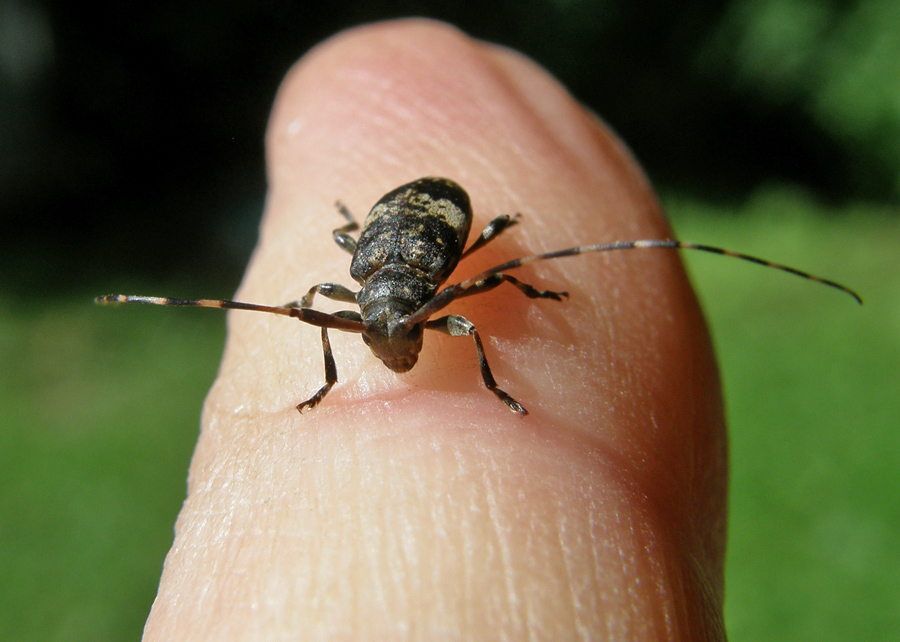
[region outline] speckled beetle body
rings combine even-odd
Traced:
[[[410,328],[403,325],[402,321],[433,298],[437,290],[455,269],[460,259],[471,227],[472,211],[468,195],[457,184],[445,179],[427,178],[401,187],[385,195],[372,209],[366,218],[351,261],[350,274],[362,287],[356,297],[365,329],[362,334],[364,340],[387,367],[396,372],[406,372],[414,366],[422,346],[424,321]]]
[[[435,330],[451,335],[473,337],[484,385],[511,410],[522,415],[528,414],[523,406],[497,386],[485,356],[481,338],[473,323],[459,315],[430,318],[456,299],[488,291],[507,282],[530,298],[562,301],[569,293],[539,290],[505,273],[527,263],[595,252],[634,249],[692,249],[738,258],[784,271],[844,291],[862,304],[860,296],[843,285],[782,265],[720,248],[669,239],[626,241],[580,246],[511,260],[457,284],[440,289],[462,260],[517,222],[519,215],[495,217],[485,228],[481,235],[464,251],[473,218],[468,195],[462,187],[449,179],[428,177],[403,185],[383,196],[367,215],[358,240],[349,235],[360,227],[344,205],[336,205],[348,223],[332,232],[336,244],[353,255],[349,274],[362,286],[357,293],[337,283],[315,284],[299,301],[273,306],[224,300],[180,299],[134,295],[107,295],[96,298],[97,303],[135,302],[160,305],[209,307],[264,312],[293,317],[321,328],[326,384],[312,397],[296,406],[299,411],[316,406],[338,380],[327,329],[359,333],[372,351],[389,369],[401,373],[410,370],[416,363],[423,344],[424,329]],[[345,310],[330,314],[311,308],[315,294],[359,306],[359,311]]]

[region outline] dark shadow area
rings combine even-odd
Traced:
[[[740,3],[706,0],[687,3],[602,1],[565,3],[491,0],[473,5],[451,2],[366,2],[346,0],[321,5],[283,0],[207,2],[192,0],[135,5],[110,2],[70,3],[58,1],[6,0],[0,9],[0,215],[0,267],[8,293],[64,291],[76,284],[116,283],[115,274],[155,280],[189,279],[232,290],[254,242],[265,191],[263,136],[274,94],[287,69],[313,44],[346,27],[397,16],[426,15],[452,22],[474,36],[519,49],[544,65],[626,139],[659,188],[737,201],[762,183],[799,183],[828,200],[895,198],[894,156],[853,144],[827,128],[809,105],[814,90],[773,93],[742,70],[758,20],[735,9]],[[825,17],[808,29],[823,48],[853,8],[828,3]]]

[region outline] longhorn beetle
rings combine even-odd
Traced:
[[[539,290],[504,272],[531,262],[572,256],[589,252],[654,248],[698,250],[738,258],[787,272],[841,290],[862,304],[861,296],[845,286],[784,265],[716,247],[673,240],[635,240],[580,246],[514,259],[438,291],[460,261],[518,222],[519,215],[501,215],[492,220],[468,249],[463,250],[473,221],[469,196],[462,187],[449,179],[428,177],[398,187],[381,198],[366,217],[358,241],[348,234],[360,227],[346,207],[338,201],[337,208],[348,223],[332,232],[337,245],[353,255],[349,273],[362,286],[357,293],[337,283],[316,284],[299,300],[278,307],[225,300],[185,299],[131,295],[106,295],[95,298],[96,303],[143,303],[172,306],[193,306],[258,311],[292,317],[321,328],[326,384],[311,398],[295,406],[299,412],[318,405],[337,381],[337,371],[329,340],[328,329],[360,333],[365,344],[392,372],[407,372],[416,364],[426,328],[455,336],[471,336],[474,342],[484,384],[512,411],[524,415],[528,413],[522,405],[498,387],[487,362],[479,333],[471,322],[460,314],[430,318],[456,299],[486,292],[507,281],[529,298],[563,300],[569,293]],[[358,305],[360,311],[346,310],[330,314],[310,308],[316,294],[339,301]]]

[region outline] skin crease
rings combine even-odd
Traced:
[[[482,385],[472,340],[428,332],[418,366],[402,376],[389,371],[367,350],[358,335],[330,332],[340,379],[321,405],[301,415],[293,408],[324,384],[320,330],[288,318],[249,312],[228,312],[229,337],[219,376],[205,404],[200,438],[191,466],[188,491],[144,640],[575,640],[724,640],[722,617],[726,466],[726,439],[717,372],[703,320],[675,251],[642,250],[587,255],[533,264],[510,273],[540,288],[570,291],[569,301],[529,300],[510,285],[454,303],[441,314],[463,314],[479,328],[497,383],[531,412],[524,418],[512,413]],[[360,221],[384,192],[423,176],[446,176],[468,190],[475,214],[470,242],[496,214],[522,212],[522,222],[461,263],[451,283],[517,256],[588,243],[671,236],[646,179],[623,145],[537,66],[517,53],[471,40],[446,25],[418,20],[378,24],[341,33],[313,50],[291,70],[277,96],[267,135],[269,191],[260,240],[236,299],[274,305],[297,299],[313,284],[331,281],[358,288],[348,275],[350,256],[331,241],[331,230],[344,223],[332,204],[340,198]],[[328,311],[353,307],[317,297],[315,307]]]

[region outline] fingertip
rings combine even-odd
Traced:
[[[482,382],[471,342],[446,336],[432,341],[416,369],[402,377],[385,370],[354,334],[332,333],[340,380],[321,403],[301,414],[294,407],[322,384],[322,348],[312,327],[267,315],[232,313],[226,358],[209,401],[200,448],[192,466],[192,489],[174,551],[201,551],[209,574],[183,568],[190,555],[173,555],[160,613],[173,604],[186,620],[203,616],[202,602],[179,601],[180,577],[201,578],[198,596],[213,594],[224,604],[262,604],[266,621],[333,628],[371,621],[382,627],[410,619],[425,632],[461,625],[515,635],[537,621],[564,635],[578,631],[666,631],[667,617],[720,616],[720,532],[714,524],[724,513],[724,442],[714,365],[696,304],[674,257],[629,257],[575,257],[526,271],[522,278],[573,294],[567,302],[523,300],[520,292],[500,290],[459,303],[488,337],[484,345],[498,382],[521,403],[522,413],[498,400]],[[315,283],[346,279],[349,256],[331,241],[331,231],[345,221],[332,205],[339,198],[360,220],[384,192],[425,175],[448,176],[468,189],[476,210],[475,233],[498,214],[524,211],[522,224],[468,259],[459,278],[516,255],[592,242],[659,235],[667,228],[642,172],[621,143],[536,65],[519,55],[479,43],[447,25],[414,19],[345,31],[319,46],[292,69],[278,94],[267,135],[270,189],[261,238],[241,290],[241,299],[271,303],[292,300]],[[702,583],[716,597],[698,611],[683,606],[695,599]],[[327,592],[330,609],[315,609]]]

